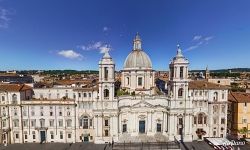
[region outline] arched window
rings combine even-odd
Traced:
[[[88,122],[88,116],[84,116],[81,120],[83,127],[83,129],[88,129],[88,124],[89,120]]]
[[[198,117],[198,124],[203,124],[203,114],[199,114]]]
[[[218,107],[219,106],[215,105],[213,107],[213,113],[217,113],[218,111]]]
[[[214,101],[218,101],[218,92],[214,92],[214,98],[213,96],[214,100]]]
[[[184,68],[183,70],[184,67],[180,67],[180,77],[182,80],[183,76],[183,72]]]
[[[178,97],[183,97],[183,88],[180,88],[178,91]]]
[[[104,67],[104,79],[107,80],[108,78],[108,67]]]
[[[129,85],[130,84],[129,77],[127,77],[127,85]]]
[[[12,97],[13,104],[16,104],[17,102],[17,95],[15,94],[13,94]]]
[[[109,97],[109,91],[110,90],[106,89],[104,91],[104,97],[107,98]]]

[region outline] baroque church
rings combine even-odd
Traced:
[[[113,142],[139,142],[143,141],[152,142],[181,140],[186,141],[201,140],[205,137],[225,137],[227,132],[227,101],[228,89],[227,87],[208,82],[204,80],[194,81],[189,78],[189,61],[184,56],[179,46],[177,46],[177,53],[172,59],[169,64],[169,81],[166,83],[167,93],[163,94],[156,93],[155,75],[150,58],[142,48],[142,41],[138,33],[133,40],[133,48],[125,60],[123,70],[121,70],[121,76],[120,95],[116,95],[117,90],[115,84],[116,80],[115,75],[115,62],[107,51],[99,62],[99,80],[98,85],[94,87],[86,88],[74,85],[68,86],[61,85],[48,88],[30,88],[26,86],[14,85],[0,85],[0,97],[1,103],[0,107],[1,117],[1,132],[3,136],[0,139],[2,143],[46,142],[77,142],[88,141],[98,143]],[[60,98],[64,95],[64,99]]]

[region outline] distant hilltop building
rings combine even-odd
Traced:
[[[188,78],[189,68],[189,61],[183,54],[179,46],[177,48],[177,54],[172,59],[169,64],[169,80],[166,84],[167,90],[167,95],[160,95],[156,93],[157,88],[155,84],[155,72],[150,58],[142,46],[142,42],[138,33],[133,41],[133,47],[126,59],[119,78],[121,84],[119,88],[115,75],[115,62],[107,51],[99,61],[99,81],[91,86],[70,86],[61,84],[60,86],[44,86],[40,88],[32,88],[28,86],[19,84],[1,84],[0,89],[1,136],[0,143],[19,143],[62,142],[66,143],[77,142],[92,142],[96,143],[115,142],[157,142],[181,140],[186,141],[201,140],[205,137],[226,137],[227,129],[227,102],[228,88],[224,86],[204,81],[192,81]]]

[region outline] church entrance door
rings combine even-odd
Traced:
[[[45,141],[46,141],[46,135],[45,131],[40,131],[40,135],[41,143]]]
[[[139,133],[145,133],[145,120],[140,120],[139,123]]]

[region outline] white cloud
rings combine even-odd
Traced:
[[[105,26],[104,28],[103,26],[103,31],[105,32],[109,30],[109,28]]]
[[[199,45],[192,45],[194,46],[190,46],[190,47],[185,50],[188,51],[195,49],[199,47]]]
[[[104,52],[109,51],[111,50],[110,45],[103,43],[105,42],[99,41],[97,42],[93,42],[85,46],[86,45],[76,46],[79,48],[85,51],[95,50],[99,50],[101,54],[102,53],[106,53]]]
[[[81,48],[81,49],[86,51],[99,49],[99,47],[101,47],[103,43],[100,41],[96,42],[93,42],[87,45],[88,46],[82,45],[77,47]]]
[[[213,36],[207,36],[209,37],[205,37],[204,39],[205,41],[209,41],[214,38],[213,37]]]
[[[185,51],[190,51],[198,48],[203,45],[208,44],[208,41],[212,40],[214,37],[213,36],[209,36],[205,37],[199,35],[195,35],[197,36],[194,36],[192,41],[193,41],[197,42],[193,45],[187,48]]]
[[[73,50],[62,50],[58,52],[58,55],[60,55],[66,58],[73,59],[75,59],[82,60],[83,56],[79,53],[78,53]]]
[[[199,35],[197,35],[193,37],[193,41],[197,41],[201,39],[203,37]]]
[[[9,11],[7,9],[1,8],[0,9],[0,28],[8,28],[9,22],[10,20],[9,15]]]

